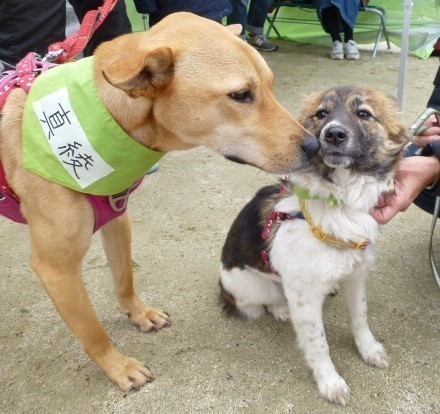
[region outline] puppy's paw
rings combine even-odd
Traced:
[[[322,396],[331,402],[345,406],[349,403],[350,399],[350,389],[344,379],[336,373],[330,377],[322,380],[318,384],[319,389]]]
[[[373,345],[367,348],[359,348],[359,351],[363,360],[366,364],[381,368],[386,368],[389,366],[390,360],[383,345],[376,341]]]
[[[267,309],[277,320],[286,322],[290,320],[290,312],[288,307],[287,304],[275,305],[267,305]]]
[[[245,305],[238,303],[237,304],[237,308],[242,316],[249,319],[257,319],[261,317],[266,313],[266,308],[262,305]]]
[[[127,312],[128,315],[133,324],[139,327],[139,329],[143,332],[157,331],[158,330],[171,325],[171,320],[168,314],[158,309],[152,308],[143,304],[137,306],[131,311]]]

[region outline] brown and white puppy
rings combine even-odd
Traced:
[[[208,147],[230,159],[253,165],[273,173],[287,173],[309,165],[310,158],[319,150],[319,142],[304,129],[280,104],[273,95],[273,75],[261,55],[221,24],[186,13],[176,13],[166,18],[147,32],[126,35],[101,45],[95,54],[95,78],[100,97],[116,121],[135,140],[152,149],[162,151],[180,150],[202,145]],[[22,119],[26,96],[25,91],[17,89],[10,95],[2,112],[0,128],[0,158],[10,185],[21,200],[22,212],[29,224],[32,243],[31,263],[59,312],[73,333],[81,342],[86,353],[124,390],[140,387],[153,379],[152,373],[138,360],[125,356],[112,345],[104,328],[94,312],[82,280],[83,259],[90,246],[94,224],[94,213],[85,195],[48,181],[24,169],[22,165]],[[160,310],[149,307],[140,300],[134,289],[130,245],[132,238],[127,214],[107,224],[101,232],[106,253],[114,280],[116,293],[123,312],[144,332],[162,328],[170,324],[169,316]]]
[[[400,123],[397,109],[391,99],[372,89],[357,87],[338,87],[314,95],[306,102],[300,120],[308,130],[320,139],[321,149],[308,168],[290,175],[289,181],[261,189],[234,221],[223,248],[221,263],[221,288],[226,310],[237,311],[248,318],[256,318],[268,311],[278,320],[291,320],[296,332],[298,343],[314,376],[322,396],[333,402],[346,405],[350,397],[350,390],[343,378],[339,376],[330,358],[322,318],[322,308],[325,297],[339,287],[344,297],[351,317],[353,333],[358,350],[365,363],[380,367],[388,367],[388,357],[382,345],[376,341],[368,326],[365,290],[365,280],[375,259],[375,245],[378,235],[378,223],[369,215],[369,211],[376,203],[382,191],[387,188],[407,141],[405,127]]]

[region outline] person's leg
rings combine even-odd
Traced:
[[[354,40],[353,34],[353,30],[346,22],[342,20],[343,29],[344,35],[344,42],[346,43],[351,40]]]
[[[227,18],[227,24],[242,24],[242,32],[241,37],[245,40],[245,34],[247,22],[248,10],[248,0],[231,0],[232,10],[231,14]]]
[[[330,55],[330,58],[334,60],[342,60],[344,56],[343,50],[343,46],[340,34],[342,24],[341,22],[341,18],[338,7],[333,6],[322,8],[321,17],[321,24],[324,30],[330,34],[333,43],[332,48]]]
[[[131,24],[128,17],[126,9],[125,2],[121,0],[116,5],[96,32],[92,37],[84,50],[84,56],[88,56],[92,54],[96,47],[101,43],[112,39],[120,35],[132,32]],[[98,8],[103,5],[103,0],[69,0],[80,22],[81,22],[87,12]]]
[[[247,21],[247,31],[253,34],[263,34],[266,20],[269,8],[272,2],[271,0],[251,0],[249,6]]]
[[[344,51],[345,57],[349,60],[357,60],[360,58],[360,54],[354,39],[353,33],[353,29],[346,21],[341,18],[343,28],[344,36]]]
[[[322,9],[322,18],[321,23],[324,29],[329,33],[331,37],[333,42],[337,41],[342,42],[340,34],[340,30],[341,20],[339,12],[339,9],[333,6]]]
[[[353,37],[353,32],[357,19],[359,11],[359,8],[361,4],[359,0],[353,0],[349,1],[343,0],[332,0],[331,2],[333,7],[337,9],[338,19],[338,32],[344,32],[344,39],[343,52],[347,60],[358,60],[360,57],[359,51]],[[327,24],[331,24],[329,21]]]
[[[37,1],[27,0],[15,1],[17,0],[2,0],[0,3],[0,59],[14,66],[29,52],[35,52],[43,56],[47,53],[48,47],[51,44],[63,40],[65,36],[66,14],[65,0],[41,0]]]
[[[258,50],[270,52],[278,50],[278,46],[269,41],[264,34],[264,26],[269,8],[272,1],[264,0],[250,0],[247,22],[247,31],[249,32],[249,36],[247,37],[248,43],[255,47]]]

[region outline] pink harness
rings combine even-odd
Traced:
[[[28,93],[36,76],[41,73],[54,66],[54,64],[39,60],[35,53],[29,53],[23,60],[18,63],[16,71],[6,71],[0,79],[0,109],[2,109],[10,92],[15,88],[20,87]],[[125,212],[129,196],[141,183],[144,177],[137,181],[128,189],[121,193],[110,196],[101,196],[86,194],[89,202],[94,210],[95,220],[94,233],[108,222],[121,215]],[[8,184],[3,166],[0,161],[0,214],[16,222],[26,224],[27,222],[20,210],[20,200]]]

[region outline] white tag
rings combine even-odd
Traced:
[[[114,169],[102,159],[98,152],[93,148],[75,113],[70,101],[67,88],[63,87],[39,100],[33,103],[33,107],[43,129],[54,154],[71,176],[77,183],[83,189],[114,171]]]

